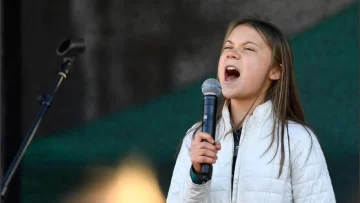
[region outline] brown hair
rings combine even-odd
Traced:
[[[270,23],[257,19],[242,19],[244,20],[235,21],[230,24],[227,30],[224,41],[225,42],[232,31],[239,25],[246,25],[251,27],[263,36],[265,41],[272,51],[272,58],[270,66],[270,69],[274,67],[280,67],[281,71],[280,79],[272,82],[272,83],[266,92],[265,101],[272,100],[274,113],[273,115],[274,123],[271,135],[272,135],[272,140],[268,149],[263,153],[267,152],[276,141],[276,151],[273,158],[270,162],[274,159],[280,146],[281,154],[279,177],[282,173],[284,164],[285,154],[284,148],[285,146],[284,140],[285,128],[288,128],[288,121],[292,121],[301,124],[308,132],[310,137],[310,133],[307,128],[309,128],[305,120],[303,109],[301,105],[297,91],[293,67],[293,56],[288,42],[285,37],[277,27]],[[224,99],[219,106],[217,113],[217,123],[222,116],[221,113],[227,99]],[[193,137],[196,133],[201,127],[201,121],[198,125],[194,126]],[[232,132],[241,127],[242,121],[240,123],[236,124],[230,132]],[[289,135],[287,132],[288,140],[287,144],[290,149],[289,140]],[[311,148],[312,146],[312,139],[311,141]],[[252,108],[252,105],[249,110]]]

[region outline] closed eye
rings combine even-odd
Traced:
[[[247,47],[245,47],[244,50],[251,51],[255,51],[255,49]]]

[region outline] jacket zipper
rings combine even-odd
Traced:
[[[241,143],[243,142],[244,138],[244,133],[246,125],[247,124],[250,117],[251,116],[247,115],[243,122],[242,129],[239,142],[238,148],[238,152],[237,159],[238,159],[235,164],[235,171],[238,166],[240,166],[239,172],[238,176],[240,177],[242,166],[242,164],[240,163],[242,159],[239,155]],[[233,193],[234,193],[233,189],[233,185],[231,185],[231,189],[232,188],[230,196],[230,202],[233,202]],[[239,185],[238,183],[237,191],[239,191]],[[233,142],[233,148],[234,146],[234,140]],[[234,171],[234,175],[235,177],[235,173]],[[237,192],[237,196],[239,195]],[[233,176],[232,178],[234,178]],[[231,184],[231,182],[229,183]]]

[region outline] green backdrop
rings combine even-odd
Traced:
[[[153,163],[157,170],[163,191],[166,195],[175,159],[175,152],[186,130],[197,120],[201,117],[202,95],[200,89],[202,81],[198,81],[188,87],[148,103],[85,125],[76,129],[72,129],[47,136],[35,138],[28,150],[24,160],[23,169],[22,194],[23,202],[56,202],[66,193],[80,184],[84,181],[86,172],[94,165],[110,165],[117,164],[120,159],[130,152],[139,152],[145,154]],[[354,4],[340,13],[326,20],[322,23],[290,39],[294,54],[296,76],[301,98],[307,118],[316,131],[328,160],[328,164],[338,202],[348,202],[353,196],[359,185],[358,139],[359,133],[358,117],[359,109],[359,37],[358,5]]]

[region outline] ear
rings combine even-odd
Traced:
[[[272,68],[269,73],[268,78],[271,80],[279,80],[281,75],[281,68],[280,66],[276,66]]]

